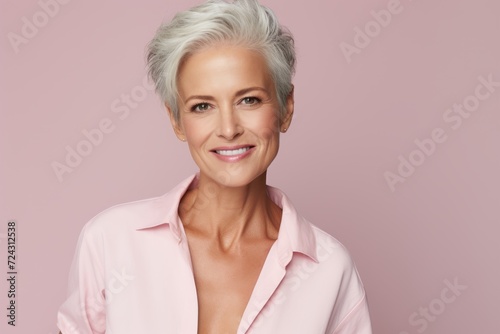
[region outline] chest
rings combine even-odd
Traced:
[[[232,334],[236,333],[244,312],[260,274],[270,248],[273,241],[260,243],[247,248],[236,254],[228,254],[219,251],[205,242],[191,238],[189,245],[198,302],[198,334]]]
[[[249,250],[250,260],[233,261],[227,258],[221,261],[201,247],[190,252],[187,241],[179,242],[168,233],[151,232],[139,234],[140,239],[127,240],[127,247],[119,240],[111,240],[104,256],[109,260],[107,274],[104,280],[107,301],[101,305],[106,306],[106,333],[134,334],[139,333],[226,334],[274,334],[278,333],[297,334],[320,334],[331,333],[334,327],[327,325],[330,319],[341,320],[341,316],[349,313],[348,303],[332,311],[341,282],[346,285],[346,273],[332,269],[345,260],[336,256],[334,252],[324,257],[328,262],[315,264],[305,256],[294,255],[284,271],[278,262],[279,256],[277,241],[266,255],[265,247],[260,253]],[[90,294],[90,314],[94,317],[99,305],[97,292]],[[345,298],[357,302],[359,294],[346,294]],[[258,274],[252,267],[261,270]],[[354,292],[361,291],[355,287]]]

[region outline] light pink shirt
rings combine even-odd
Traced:
[[[187,188],[196,186],[198,179],[194,174],[163,196],[114,206],[100,213],[86,224],[80,235],[70,274],[68,297],[58,311],[58,326],[63,334],[105,333],[110,334],[197,334],[198,316],[197,296],[186,235],[178,214],[178,205]],[[365,292],[357,271],[346,249],[334,238],[298,215],[288,198],[279,189],[268,187],[269,197],[283,209],[278,238],[271,247],[253,292],[241,319],[237,333],[268,334],[371,334],[371,327]]]

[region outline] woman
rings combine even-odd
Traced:
[[[267,169],[278,152],[280,132],[286,132],[291,123],[294,107],[292,78],[295,62],[292,36],[280,25],[271,11],[252,0],[232,2],[210,1],[178,15],[168,24],[161,26],[148,48],[149,72],[166,107],[176,136],[187,144],[200,171],[163,196],[115,206],[99,214],[86,224],[80,236],[70,278],[70,295],[58,312],[58,325],[62,333],[177,333],[181,334],[272,333],[354,333],[358,334],[371,333],[370,322],[364,290],[354,265],[344,247],[332,237],[298,215],[289,200],[280,190],[266,185]]]

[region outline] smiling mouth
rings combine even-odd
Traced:
[[[229,149],[214,150],[214,152],[220,155],[227,156],[235,156],[240,155],[253,148],[253,146],[249,146],[247,147],[243,147],[236,149],[229,150]]]

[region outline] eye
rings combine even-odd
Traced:
[[[203,102],[204,103],[199,103],[192,106],[190,110],[194,112],[200,112],[207,111],[210,107],[211,106],[207,103]]]
[[[255,97],[246,97],[241,100],[242,105],[243,104],[250,105],[254,105],[259,103],[262,101],[259,98]]]

